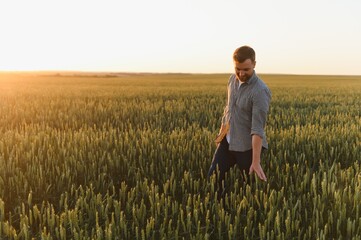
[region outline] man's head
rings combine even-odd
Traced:
[[[255,52],[251,47],[247,46],[243,46],[236,49],[233,55],[234,66],[235,68],[235,73],[238,79],[242,82],[246,82],[253,74],[256,63],[255,58]]]

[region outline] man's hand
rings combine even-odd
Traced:
[[[252,135],[252,163],[249,172],[249,174],[252,174],[254,171],[260,179],[264,181],[267,181],[267,178],[262,168],[260,163],[261,161],[261,155],[262,143],[262,139],[260,136],[256,135]]]
[[[254,171],[260,179],[264,181],[267,181],[267,178],[260,164],[258,163],[259,164],[252,162],[252,164],[250,168],[249,174],[251,175]]]
[[[221,125],[221,127],[219,133],[216,137],[215,142],[217,146],[218,148],[218,146],[222,140],[226,135],[229,130],[229,125],[228,123],[225,125]]]

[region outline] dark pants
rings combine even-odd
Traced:
[[[224,180],[226,172],[232,167],[236,164],[241,171],[243,179],[246,183],[249,183],[249,170],[252,163],[252,149],[244,152],[232,151],[229,150],[229,145],[225,136],[217,148],[215,152],[211,166],[208,173],[208,177],[215,173],[219,174],[217,175],[218,189],[218,198],[223,197],[225,193],[225,189],[223,187],[222,181]],[[216,172],[218,165],[219,173]]]

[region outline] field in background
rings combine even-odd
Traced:
[[[273,97],[266,130],[270,148],[263,156],[262,163],[268,179],[267,184],[254,179],[250,186],[244,186],[235,167],[225,179],[231,190],[222,202],[215,201],[215,178],[206,178],[215,147],[213,140],[218,130],[226,98],[226,86],[228,75],[147,74],[63,75],[0,74],[0,239],[29,239],[33,238],[54,239],[348,239],[361,239],[361,117],[361,76],[326,76],[260,75],[272,91]]]

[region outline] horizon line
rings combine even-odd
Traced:
[[[0,74],[38,74],[42,75],[49,74],[53,75],[68,74],[72,74],[87,75],[91,74],[108,75],[125,75],[123,74],[132,75],[143,75],[141,74],[148,75],[167,75],[167,74],[171,75],[178,74],[183,75],[181,74],[188,75],[219,75],[232,74],[232,72],[213,72],[209,73],[205,72],[159,72],[153,71],[155,72],[147,72],[125,71],[96,71],[88,70],[90,71],[80,70],[0,70]],[[256,71],[258,75],[288,75],[311,76],[361,76],[361,74],[333,74],[311,73],[270,73],[258,72]]]

